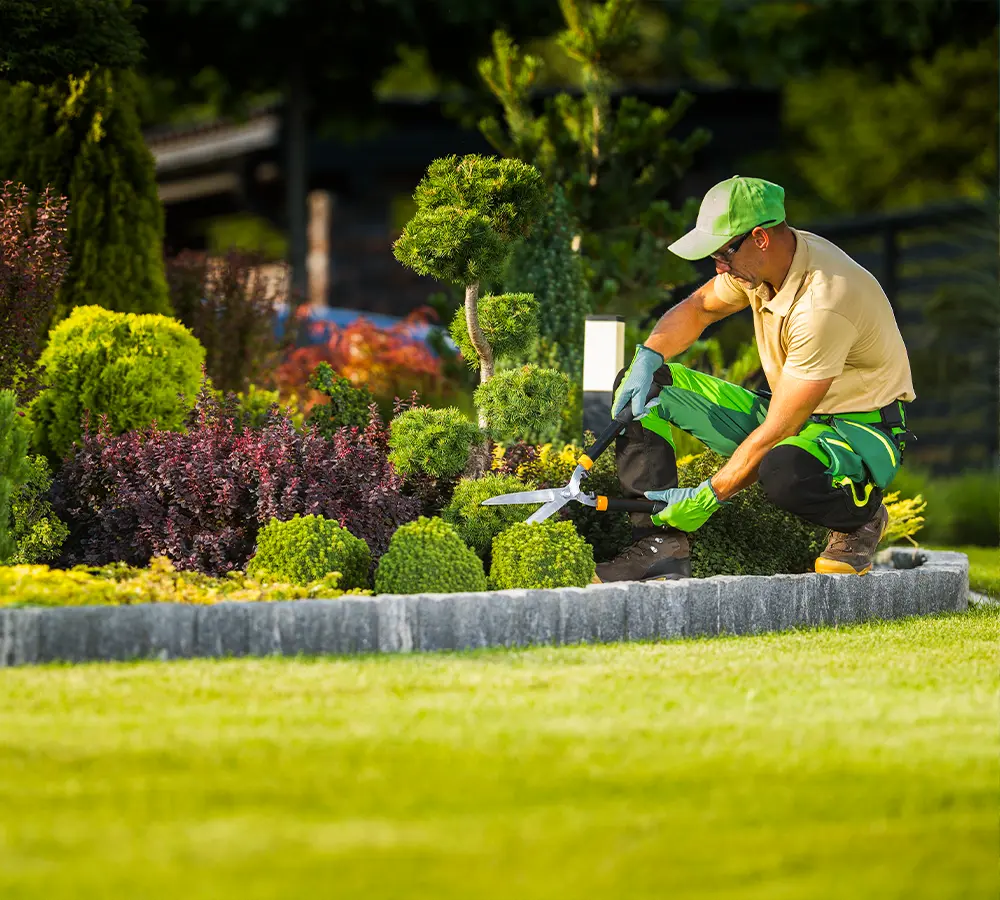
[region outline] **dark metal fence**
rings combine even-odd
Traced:
[[[807,229],[833,240],[879,279],[892,305],[909,353],[917,398],[911,408],[911,423],[919,441],[909,449],[908,460],[942,473],[997,465],[999,416],[997,315],[1000,310],[1000,253],[998,249],[996,204],[954,203],[912,211],[867,216],[841,222],[816,224]]]

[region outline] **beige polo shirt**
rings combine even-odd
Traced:
[[[773,391],[783,371],[803,380],[834,379],[828,392],[815,411],[820,414],[871,411],[897,400],[911,401],[915,398],[907,353],[889,302],[876,278],[830,241],[808,232],[792,229],[796,239],[796,250],[786,278],[776,294],[765,284],[749,292],[727,273],[716,276],[713,287],[720,300],[740,308],[752,307],[755,334],[764,373]]]

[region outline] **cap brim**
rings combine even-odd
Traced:
[[[721,236],[694,228],[667,248],[676,255],[686,260],[698,260],[707,257],[720,249],[731,240],[733,236]]]

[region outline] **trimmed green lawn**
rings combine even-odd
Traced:
[[[649,897],[767,900],[997,897],[1000,887],[997,862],[1000,761],[997,654],[1000,612],[991,607],[960,615],[818,632],[657,644],[312,661],[266,660],[35,668],[0,671],[0,897],[36,898],[284,898],[345,897],[510,898]]]
[[[970,566],[969,577],[971,590],[989,595],[993,597],[1000,597],[1000,548],[991,547],[960,546],[962,547],[951,548],[968,555]]]

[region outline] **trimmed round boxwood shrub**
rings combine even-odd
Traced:
[[[405,475],[422,474],[446,478],[456,475],[465,468],[472,444],[480,440],[480,428],[455,407],[433,409],[426,407],[413,407],[395,417],[390,424],[389,459],[399,472]]]
[[[515,505],[483,506],[482,501],[490,497],[532,489],[533,485],[528,484],[511,475],[490,474],[477,479],[462,479],[455,487],[451,501],[442,513],[442,517],[456,528],[463,540],[482,557],[489,552],[494,538],[509,526],[528,517],[537,507],[533,505]]]
[[[36,448],[51,459],[61,459],[81,435],[81,419],[87,410],[93,417],[106,416],[110,432],[116,434],[146,427],[155,421],[159,429],[179,430],[199,395],[205,351],[186,326],[167,316],[124,314],[93,306],[78,307],[50,332],[48,344],[39,359],[42,389],[32,406]]]
[[[451,593],[487,590],[487,581],[482,562],[473,550],[464,543],[455,528],[439,518],[420,517],[415,521],[401,526],[392,537],[388,551],[380,558],[375,580],[376,593],[404,594],[421,593]]]
[[[780,509],[768,501],[758,483],[738,493],[709,519],[707,523],[691,535],[691,553],[692,575],[696,577],[709,577],[715,575],[770,575],[778,573],[799,573],[812,571],[815,558],[824,548],[829,531]],[[693,487],[715,474],[726,462],[725,458],[712,451],[679,460],[678,469],[680,487]]]
[[[342,573],[338,585],[341,589],[366,588],[371,560],[368,545],[331,519],[313,515],[296,515],[284,522],[274,518],[258,532],[256,553],[247,565],[247,575],[255,579],[303,585],[319,580],[334,572]]]
[[[516,523],[502,533],[494,540],[490,581],[498,589],[533,588],[551,588],[571,586],[583,587],[592,582],[596,570],[592,547],[579,535],[571,522],[549,520],[538,524]]]

